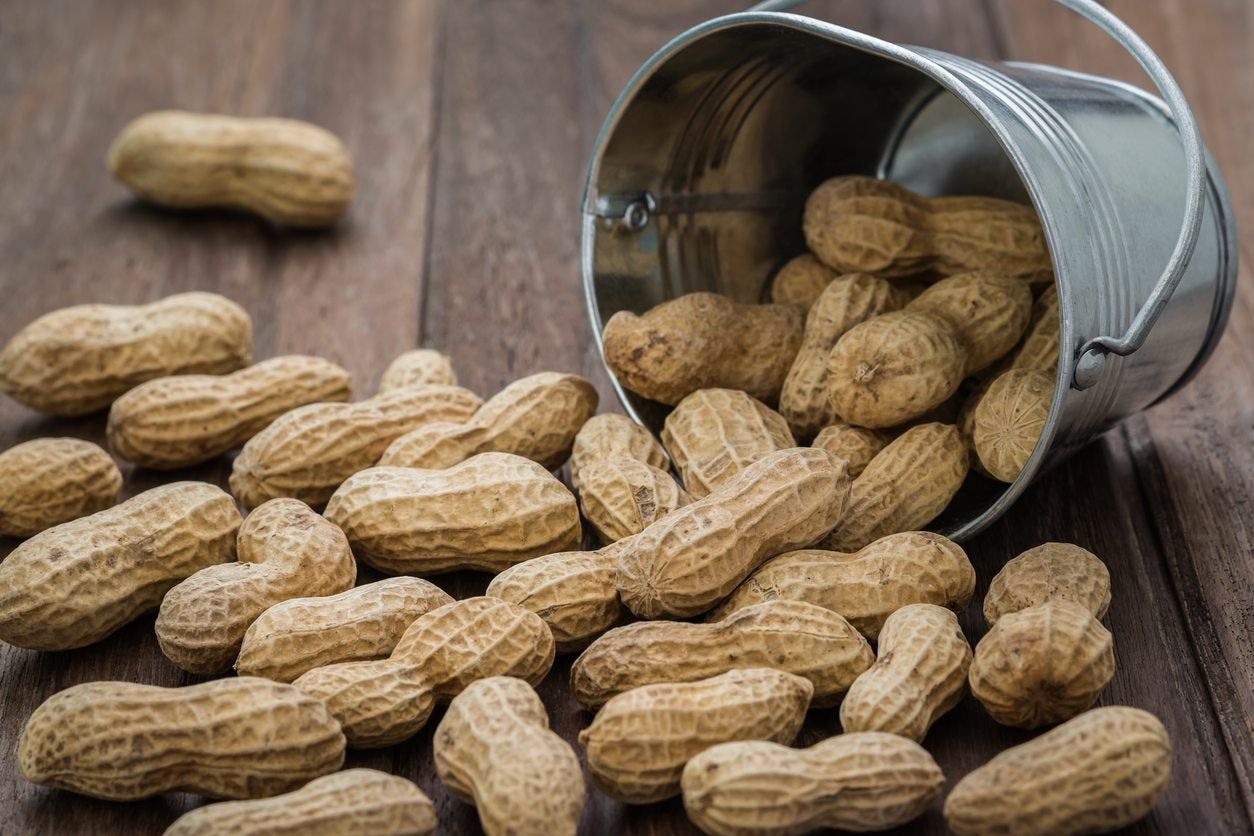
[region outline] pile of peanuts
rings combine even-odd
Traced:
[[[342,770],[346,748],[388,747],[413,738],[442,705],[431,752],[439,779],[476,809],[487,834],[575,834],[589,789],[635,805],[680,797],[693,824],[709,834],[796,834],[825,827],[874,832],[908,823],[934,807],[947,782],[923,743],[930,727],[969,691],[996,722],[1025,729],[1061,724],[963,777],[943,802],[955,834],[1103,833],[1145,816],[1168,783],[1172,750],[1161,722],[1139,708],[1092,706],[1114,674],[1108,570],[1096,556],[1075,545],[1048,542],[1007,562],[982,603],[989,630],[973,652],[957,621],[975,593],[975,572],[961,546],[922,528],[945,508],[971,468],[1010,482],[1033,451],[1051,399],[1059,329],[1047,255],[1030,209],[983,198],[924,199],[882,181],[841,177],[822,185],[806,204],[805,233],[813,254],[790,262],[773,282],[774,305],[741,305],[714,294],[687,295],[642,315],[616,314],[603,335],[607,362],[625,387],[673,407],[660,441],[622,415],[599,414],[596,389],[578,375],[544,371],[515,381],[485,401],[458,385],[449,359],[428,348],[405,353],[384,372],[378,393],[352,402],[349,373],[324,358],[291,355],[254,362],[249,314],[220,295],[186,292],[142,306],[84,305],[52,312],[29,324],[0,351],[0,390],[34,409],[63,416],[107,412],[108,451],[76,438],[35,439],[0,454],[0,534],[26,538],[0,566],[0,640],[44,652],[89,646],[154,608],[156,640],[172,665],[212,679],[179,689],[127,682],[87,682],[53,694],[27,720],[16,755],[28,780],[116,802],[178,791],[222,799],[176,819],[166,834],[316,832],[361,835],[435,832],[435,806],[412,781],[367,769]],[[128,126],[109,156],[112,169],[144,198],[175,206],[231,204],[286,224],[329,224],[347,205],[352,169],[334,136],[300,123],[161,113]],[[576,750],[554,732],[535,689],[561,653],[575,653],[569,689],[589,718]],[[148,470],[175,470],[234,453],[229,494],[211,484],[176,480],[115,505],[124,481],[113,456]],[[804,750],[790,747],[809,710],[838,711],[844,732]],[[456,601],[429,579],[457,569],[491,573],[486,595]],[[273,165],[220,164],[250,142],[289,163],[283,179],[269,183]],[[359,562],[388,577],[357,586]],[[602,547],[580,551],[588,526]]]

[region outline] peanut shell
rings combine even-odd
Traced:
[[[389,656],[406,629],[421,615],[453,601],[452,597],[428,581],[410,577],[395,577],[364,585],[330,596],[291,599],[269,607],[247,628],[235,666],[239,675],[260,676],[282,682],[290,682],[309,670],[335,663],[379,659]]]
[[[501,676],[474,681],[453,699],[435,733],[433,745],[436,772],[454,794],[476,807],[486,836],[575,836],[584,804],[584,780],[580,762],[568,743],[550,729],[544,705],[531,686],[521,679]]]
[[[345,758],[345,739],[338,724],[323,705],[290,686],[253,677],[217,680],[175,689],[125,682],[89,682],[60,691],[42,703],[25,723],[17,751],[22,774],[32,782],[107,800],[135,800],[174,790],[221,798],[261,798],[295,790],[309,780],[339,770]]]
[[[850,478],[856,479],[873,459],[891,440],[890,436],[882,432],[854,426],[838,421],[823,428],[814,439],[811,446],[824,450],[846,462]]]
[[[868,638],[876,639],[890,614],[910,604],[925,603],[946,607],[957,612],[965,608],[974,592],[976,574],[962,547],[938,534],[926,532],[906,532],[883,537],[853,555],[816,550],[801,550],[781,555],[765,563],[708,616],[708,620],[720,620],[741,609],[770,600],[806,601],[839,613]]]
[[[49,528],[22,543],[0,565],[0,641],[35,650],[68,650],[97,642],[143,613],[157,607],[166,592],[183,579],[206,567],[234,560],[240,515],[232,498],[214,485],[181,481],[149,490],[109,509]]]
[[[1003,482],[1011,483],[1017,479],[1036,447],[1048,416],[1054,389],[1053,375],[1035,371],[1011,370],[998,376],[978,402],[974,414],[973,444],[980,461],[991,476]]]
[[[0,390],[32,409],[51,414],[77,416],[102,410],[121,394],[145,381],[176,374],[226,374],[250,364],[252,356],[251,319],[239,305],[214,293],[192,292],[176,294],[143,306],[88,304],[63,308],[41,316],[16,334],[0,352]]]
[[[735,303],[718,293],[692,293],[663,303],[640,316],[628,311],[618,311],[605,325],[602,339],[605,361],[622,385],[638,395],[673,406],[693,392],[705,388],[737,389],[768,402],[774,403],[801,342],[803,314],[793,305],[748,305]]]
[[[581,650],[589,641],[622,621],[626,614],[615,585],[618,558],[610,548],[595,552],[565,552],[536,557],[502,571],[488,585],[486,594],[521,606],[539,615],[551,630],[559,653]]]
[[[717,604],[764,561],[777,554],[816,543],[845,513],[849,484],[844,463],[822,450],[800,448],[776,452],[749,466],[715,492],[659,520],[639,534],[615,544],[618,560],[616,582],[623,604],[639,617],[652,618],[664,616],[686,617],[700,614]]]
[[[1092,553],[1076,545],[1064,543],[1045,543],[1021,554],[1007,563],[991,582],[983,607],[984,618],[991,628],[1004,615],[1054,600],[1072,601],[1083,606],[1099,620],[1104,616],[1111,600],[1110,579],[1106,566]]]
[[[835,271],[825,265],[811,254],[807,253],[795,257],[784,264],[772,279],[771,288],[771,301],[776,304],[792,304],[808,309],[815,303],[825,289],[838,275]]]
[[[385,370],[380,380],[378,392],[382,394],[404,388],[425,385],[457,385],[457,378],[449,357],[433,349],[415,349],[403,353],[394,359]]]
[[[583,515],[596,532],[601,542],[608,544],[641,532],[649,525],[673,511],[690,503],[693,499],[668,473],[641,462],[628,459],[591,462],[582,469],[583,486],[580,493],[580,504]]]
[[[0,454],[0,536],[29,537],[49,528],[106,509],[115,503],[122,485],[122,476],[112,458],[96,444],[73,438],[42,438],[19,444]]]
[[[332,595],[352,588],[356,578],[356,563],[344,533],[296,499],[277,499],[263,504],[250,514],[239,529],[236,562],[204,568],[178,584],[164,596],[154,628],[163,654],[179,667],[190,672],[205,675],[225,673],[237,657],[244,635],[254,620],[274,604],[299,596]]]
[[[114,402],[109,413],[107,432],[110,448],[124,459],[144,468],[172,469],[200,463],[239,447],[287,411],[312,403],[346,401],[350,393],[350,375],[342,367],[317,357],[285,356],[271,359],[227,375],[179,375],[149,381],[127,392]]]
[[[1032,740],[1006,750],[959,781],[945,801],[945,820],[956,836],[989,836],[1012,833],[1018,836],[1074,836],[1115,831],[1146,816],[1169,783],[1173,747],[1161,722],[1149,712],[1129,707],[1095,708]]]
[[[634,804],[650,803],[679,795],[683,767],[692,758],[713,745],[740,740],[765,740],[781,743],[791,743],[801,728],[813,689],[808,680],[785,672],[759,668],[735,670],[696,682],[646,685],[611,698],[579,737],[594,785],[611,797]]]
[[[571,549],[581,541],[581,527],[576,500],[569,490],[540,464],[508,453],[482,453],[443,471],[390,466],[371,468],[348,478],[327,504],[325,516],[345,532],[357,558],[388,574],[429,574],[464,569],[496,572],[533,557]]]
[[[1051,283],[1034,302],[1031,322],[1021,344],[1013,353],[1009,368],[1040,371],[1052,375],[1057,373],[1059,362],[1060,327],[1059,300],[1057,286]]]
[[[709,495],[751,464],[772,453],[797,446],[786,421],[781,415],[746,393],[727,389],[703,389],[689,395],[666,418],[662,432],[662,442],[670,456],[685,487],[693,497],[699,499]]]
[[[308,405],[288,412],[248,441],[235,461],[229,483],[234,494],[244,506],[251,509],[272,498],[293,497],[317,508],[326,503],[341,483],[350,476],[373,465],[394,439],[423,424],[438,421],[460,421],[469,418],[482,402],[470,391],[452,386],[427,386],[401,389],[349,404],[329,403]]]
[[[693,758],[684,769],[682,781],[685,808],[691,820],[705,833],[723,836],[790,836],[824,828],[861,832],[886,830],[903,825],[922,815],[940,795],[945,777],[931,756],[918,744],[899,736],[871,731],[840,734],[803,750],[763,741],[732,742],[713,746]]]
[[[907,309],[930,311],[946,318],[957,327],[967,347],[967,359],[964,374],[968,376],[987,368],[1007,354],[1016,346],[1028,326],[1033,302],[1029,286],[1022,280],[996,271],[982,270],[955,275],[933,284],[907,305]]]
[[[570,463],[571,484],[578,490],[582,490],[582,469],[592,462],[616,459],[628,459],[641,462],[661,470],[667,470],[669,461],[665,452],[651,433],[624,415],[608,413],[594,416],[588,419],[576,435],[572,448]]]

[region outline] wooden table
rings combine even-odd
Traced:
[[[257,356],[315,352],[350,368],[357,393],[370,393],[391,357],[418,344],[449,352],[464,383],[485,396],[523,374],[549,369],[579,372],[598,382],[605,410],[617,408],[591,339],[578,277],[578,200],[586,158],[603,114],[629,75],[657,46],[692,24],[738,7],[728,0],[571,0],[548,2],[251,2],[27,2],[4,0],[0,13],[0,341],[50,308],[91,301],[142,302],[187,289],[217,290],[244,304],[255,319]],[[1032,488],[1007,517],[968,546],[983,589],[1004,560],[1046,539],[1074,541],[1104,557],[1113,572],[1114,600],[1107,621],[1116,636],[1119,672],[1100,702],[1141,706],[1163,718],[1177,748],[1173,780],[1162,802],[1133,833],[1249,833],[1254,809],[1254,594],[1254,295],[1245,270],[1228,333],[1199,379],[1172,400],[1112,431]],[[149,109],[168,108],[305,118],[340,134],[354,154],[360,186],[348,222],[329,234],[283,234],[245,217],[223,213],[173,214],[141,206],[108,177],[102,161],[109,141],[127,120]],[[156,833],[200,799],[173,795],[131,804],[107,803],[29,785],[19,774],[14,753],[22,722],[44,698],[72,684],[104,678],[178,686],[196,681],[161,657],[148,616],[93,647],[61,654],[0,648],[0,833]],[[1244,0],[1117,0],[1109,4],[1159,51],[1189,96],[1227,180],[1243,232],[1254,217],[1254,5]],[[813,13],[895,41],[924,44],[975,57],[1021,57],[1141,81],[1132,63],[1090,26],[1042,0],[862,0],[813,4]],[[926,740],[951,781],[1028,735],[996,726],[969,700],[939,722]],[[475,812],[444,792],[431,763],[431,724],[407,745],[349,756],[350,765],[375,767],[414,779],[435,799],[444,833],[476,832]],[[585,833],[689,833],[679,802],[632,809],[591,791],[582,824]],[[48,419],[1,400],[0,449],[38,436],[71,435],[102,441],[103,418]],[[556,729],[571,739],[587,721],[566,694],[567,661],[560,661],[541,689]],[[800,744],[812,743],[838,730],[834,710],[814,711]],[[481,592],[484,577],[454,576],[440,580],[458,598]],[[225,459],[178,475],[225,484],[230,464]],[[151,472],[129,472],[127,496],[164,481]],[[939,808],[909,832],[942,832]],[[963,622],[973,642],[984,632],[974,606]]]

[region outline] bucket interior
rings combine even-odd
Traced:
[[[1030,202],[1025,186],[1000,144],[973,111],[920,70],[886,57],[783,26],[759,25],[718,29],[662,59],[623,94],[625,105],[607,130],[599,159],[591,170],[585,208],[585,264],[594,319],[600,325],[619,309],[641,312],[668,299],[699,290],[717,291],[743,302],[768,301],[770,279],[783,263],[806,250],[800,223],[805,198],[815,186],[835,175],[860,174],[888,178],[925,195],[970,194]],[[952,532],[988,508],[1009,487],[973,474],[947,510],[929,528]],[[648,224],[633,230],[613,219],[614,209],[647,193],[651,198]],[[668,408],[625,392],[625,403],[645,425],[659,432]]]

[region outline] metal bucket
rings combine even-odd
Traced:
[[[1059,0],[1109,32],[1132,52],[1165,96],[1165,102],[1127,84],[1041,65],[975,61],[924,48],[900,46],[814,19],[768,10],[794,3],[771,3],[701,24],[669,42],[638,71],[613,105],[596,143],[583,198],[582,269],[590,315],[596,334],[619,309],[641,312],[667,299],[698,290],[720,291],[740,301],[761,301],[774,270],[804,249],[800,211],[810,190],[830,176],[857,173],[890,179],[925,195],[974,194],[1030,201],[1041,216],[1060,294],[1061,357],[1050,415],[1033,456],[1015,483],[1006,486],[973,476],[932,528],[957,538],[971,536],[1002,514],[1038,473],[1122,419],[1167,397],[1195,374],[1219,340],[1231,306],[1237,270],[1236,231],[1222,178],[1201,147],[1194,120],[1172,78],[1147,46],[1121,22],[1089,0]],[[617,388],[628,414],[656,433],[667,408]]]

